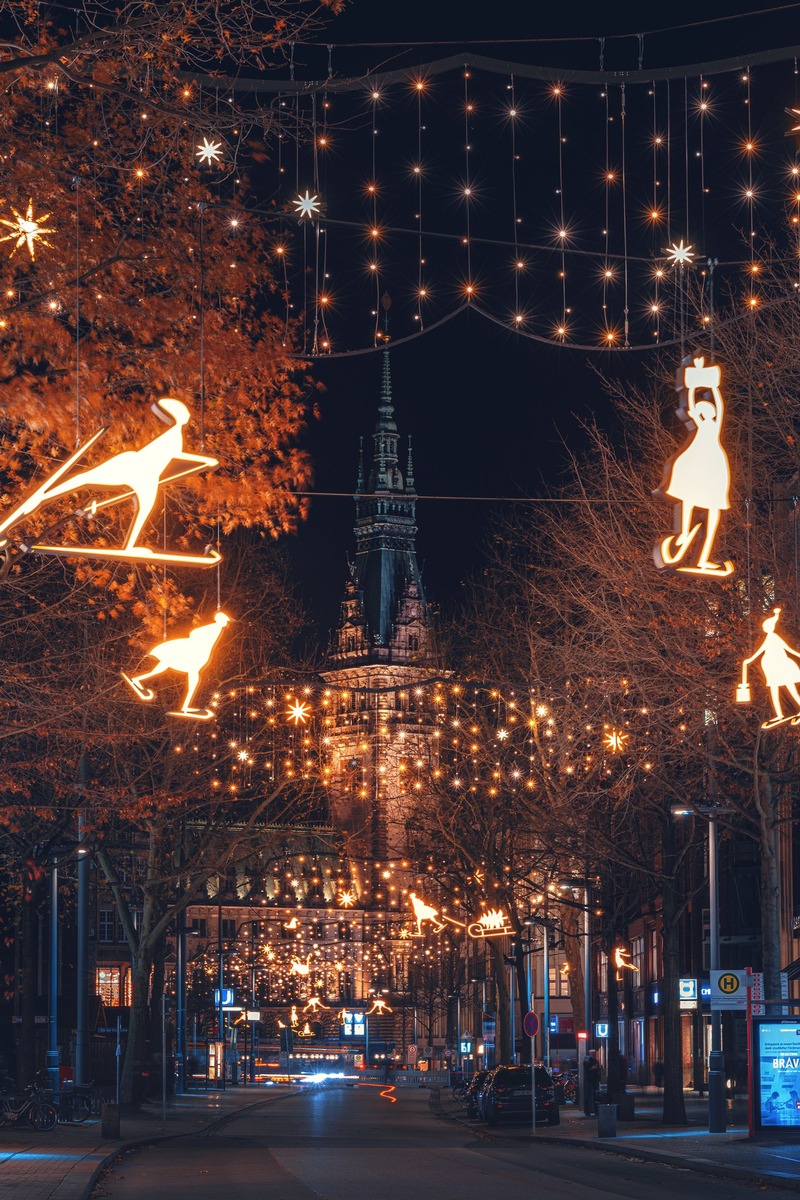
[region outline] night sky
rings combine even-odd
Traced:
[[[413,434],[416,486],[421,496],[526,497],[557,481],[565,462],[564,442],[573,450],[581,445],[580,420],[595,412],[602,422],[611,419],[596,370],[642,378],[646,363],[540,345],[522,339],[469,313],[391,352],[395,415],[401,435]],[[475,53],[532,63],[597,69],[598,41],[535,45],[509,44],[512,39],[606,35],[605,68],[636,66],[637,40],[613,38],[638,28],[661,29],[712,16],[760,11],[760,16],[645,39],[645,66],[691,63],[800,42],[800,8],[795,6],[767,16],[768,5],[738,1],[720,5],[682,2],[647,12],[620,4],[603,9],[594,4],[475,6],[445,2],[388,5],[355,0],[324,36],[334,44],[333,67],[340,75],[419,64],[455,53],[469,42],[498,39],[497,43],[472,47]],[[381,366],[379,353],[351,359],[316,362],[313,371],[326,389],[320,398],[321,418],[310,430],[307,443],[316,463],[316,490],[348,495],[314,499],[308,524],[287,545],[322,645],[336,620],[348,555],[353,553],[353,500],[359,435],[368,439],[374,424]],[[451,501],[422,498],[418,505],[418,551],[429,602],[452,613],[464,580],[481,568],[481,543],[498,505],[487,500]],[[325,49],[298,48],[298,75],[309,78],[324,76]],[[776,96],[776,114],[794,98]],[[397,46],[343,46],[355,43],[392,42]],[[440,45],[407,47],[422,40],[441,41]],[[453,43],[456,32],[465,43]]]

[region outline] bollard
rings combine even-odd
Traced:
[[[598,1137],[602,1138],[617,1137],[617,1132],[616,1126],[617,1122],[617,1104],[602,1104],[597,1106],[598,1118]]]
[[[120,1139],[120,1115],[119,1104],[112,1102],[101,1104],[101,1136],[105,1139]]]

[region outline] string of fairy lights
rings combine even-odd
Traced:
[[[569,347],[637,350],[682,339],[713,321],[701,282],[709,258],[738,311],[756,311],[763,299],[758,278],[767,268],[786,263],[792,276],[800,237],[800,166],[791,117],[783,109],[797,103],[797,66],[794,57],[735,72],[707,64],[695,78],[606,78],[604,83],[534,79],[516,64],[440,65],[341,85],[275,95],[267,141],[276,152],[257,172],[248,202],[240,202],[240,169],[252,169],[248,151],[258,128],[221,88],[191,82],[178,97],[192,119],[176,155],[201,172],[212,197],[205,218],[209,243],[226,236],[245,219],[266,222],[272,232],[271,254],[283,287],[286,327],[298,321],[302,353],[308,357],[346,354],[419,335],[458,310],[471,309],[522,336]],[[48,196],[19,196],[2,212],[2,239],[14,254],[44,255],[65,232],[47,223]],[[145,198],[158,177],[158,164],[148,162],[148,113],[143,110],[141,144],[118,169],[129,173]],[[62,298],[27,292],[19,282],[7,290],[1,329],[8,329],[17,305],[41,304],[55,313]],[[42,125],[55,128],[66,82],[43,81]],[[92,211],[92,171],[81,181],[82,205]],[[701,310],[687,300],[690,285]]]

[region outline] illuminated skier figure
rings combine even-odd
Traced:
[[[762,671],[769,691],[775,715],[772,719],[763,722],[761,728],[768,729],[790,721],[793,725],[800,724],[800,691],[797,686],[800,681],[800,652],[790,646],[775,631],[782,609],[778,607],[761,623],[765,636],[761,644],[753,654],[742,662],[742,678],[736,692],[736,700],[740,703],[749,703],[751,698],[748,676],[748,667],[760,658]],[[787,691],[797,707],[797,711],[784,717],[780,696],[781,687]]]
[[[224,612],[217,612],[212,623],[195,628],[187,637],[162,642],[151,649],[148,655],[158,660],[158,665],[148,672],[132,677],[122,673],[123,678],[142,700],[147,701],[154,699],[155,693],[150,689],[142,686],[144,682],[171,670],[187,674],[187,692],[181,709],[171,715],[207,720],[214,715],[211,709],[197,709],[192,707],[193,698],[199,684],[201,671],[207,665],[217,641],[230,619]]]
[[[99,431],[30,496],[0,523],[0,550],[6,547],[7,539],[4,535],[26,517],[36,512],[48,501],[88,488],[117,488],[117,494],[102,500],[91,501],[79,513],[94,516],[100,510],[127,500],[133,500],[134,513],[122,547],[118,549],[72,546],[59,546],[35,543],[32,548],[40,552],[63,556],[99,557],[146,561],[173,562],[197,565],[212,565],[220,559],[214,551],[200,556],[152,550],[137,543],[155,504],[159,488],[165,484],[218,465],[218,460],[210,456],[191,453],[183,449],[183,430],[190,418],[189,409],[180,401],[164,397],[151,407],[155,415],[171,425],[169,429],[138,450],[124,451],[93,467],[72,475],[67,474],[106,431]]]
[[[715,563],[710,558],[722,511],[729,509],[730,470],[727,455],[720,441],[724,415],[724,403],[720,387],[721,373],[719,366],[704,366],[704,358],[697,358],[679,372],[677,390],[681,398],[677,414],[686,425],[694,430],[691,440],[667,465],[664,482],[654,494],[668,496],[679,505],[679,532],[666,538],[654,549],[654,560],[659,569],[670,568],[689,573],[725,577],[733,572],[733,563]],[[693,524],[695,509],[706,510],[704,541],[696,561],[690,565],[683,562],[702,525],[702,519]]]

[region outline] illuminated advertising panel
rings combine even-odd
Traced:
[[[756,1122],[762,1129],[794,1127],[800,1128],[800,1019],[775,1017],[754,1021],[754,1045],[756,1056],[754,1075],[755,1083],[755,1110]]]

